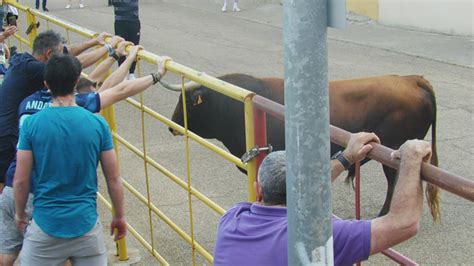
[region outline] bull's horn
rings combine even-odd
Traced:
[[[161,80],[159,81],[162,86],[167,89],[173,91],[181,92],[182,88],[182,84],[170,84]],[[189,81],[184,84],[185,91],[190,91],[198,88],[202,85],[198,83],[193,81]]]

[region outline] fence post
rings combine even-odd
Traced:
[[[245,128],[246,146],[247,151],[251,150],[255,145],[255,138],[253,106],[252,96],[245,98],[244,103]],[[254,188],[254,183],[256,179],[256,174],[257,170],[256,165],[256,160],[250,160],[247,164],[248,188],[248,201],[253,203],[256,199]]]
[[[288,243],[288,265],[332,265],[334,260],[333,255],[332,224],[331,219],[332,211],[330,174],[329,107],[328,84],[327,74],[328,70],[327,47],[327,0],[299,0],[297,1],[285,1],[283,5],[285,86],[285,128],[287,171]]]
[[[107,108],[101,110],[102,115],[109,125],[111,132],[116,132],[115,111],[115,105],[112,105]],[[117,255],[118,255],[120,261],[125,261],[129,259],[128,256],[127,252],[126,237],[124,237],[116,242]],[[119,156],[118,145],[118,140],[114,137],[113,139],[114,149],[117,157]],[[107,56],[106,54],[102,59],[97,62],[96,65],[100,64],[101,61],[105,59]],[[110,74],[111,70],[108,70],[105,76],[106,77]],[[114,216],[114,211],[112,208],[112,213]],[[119,160],[116,161],[119,162]]]
[[[254,107],[253,109],[254,121],[254,136],[255,145],[258,145],[260,148],[268,145],[267,140],[266,116],[266,114],[263,110]],[[261,152],[256,158],[256,174],[258,177],[258,170],[261,163],[265,157],[268,153],[266,152]]]

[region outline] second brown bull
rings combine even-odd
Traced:
[[[432,87],[428,81],[420,76],[403,76],[392,75],[349,80],[333,81],[329,82],[330,112],[330,120],[331,124],[351,132],[375,132],[379,137],[382,144],[393,149],[398,149],[407,139],[423,139],[432,125],[432,165],[438,165],[436,149],[436,101]],[[194,82],[185,83],[186,91],[186,104],[189,129],[204,138],[214,138],[222,142],[233,155],[240,157],[246,152],[243,104],[235,100]],[[284,105],[284,80],[280,78],[258,78],[243,74],[230,74],[218,78],[227,82],[246,89]],[[285,149],[284,130],[284,123],[270,116],[267,119],[267,139],[276,151]],[[388,212],[397,178],[397,174],[395,170],[387,166],[382,166],[388,183],[386,198],[379,215],[383,215]],[[439,218],[439,205],[440,201],[437,187],[427,183],[426,194],[432,216],[436,222]],[[172,117],[173,121],[183,126],[184,115],[181,95]],[[181,91],[181,85],[170,85],[163,82],[164,86],[172,90]],[[331,143],[331,155],[343,148]],[[353,165],[349,170],[348,176],[353,178],[355,171]],[[176,136],[177,132],[169,128]]]

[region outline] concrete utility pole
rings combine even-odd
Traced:
[[[285,101],[285,112],[287,171],[288,240],[288,265],[333,265],[333,246],[331,217],[332,213],[331,194],[330,166],[329,117],[327,39],[327,0],[286,0],[283,5],[284,17]]]

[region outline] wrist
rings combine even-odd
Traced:
[[[25,213],[19,214],[21,213],[15,213],[14,218],[15,221],[23,221],[27,220],[26,215]]]
[[[342,153],[342,157],[343,155],[344,157],[351,165],[354,164],[354,160],[345,149]]]
[[[153,73],[151,74],[153,81],[153,85],[154,85],[160,81],[162,76],[160,73]]]
[[[340,162],[346,171],[352,164],[352,162],[348,160],[342,151],[339,151],[331,157],[332,160],[336,160]]]

